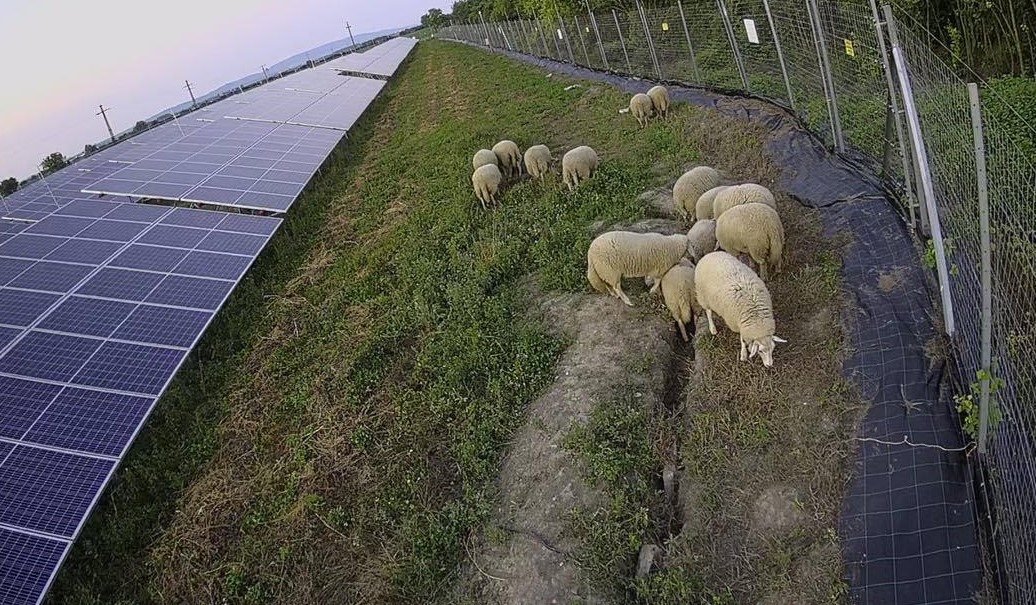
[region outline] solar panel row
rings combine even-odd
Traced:
[[[361,53],[352,53],[326,63],[323,67],[345,72],[384,77],[391,77],[416,45],[416,39],[402,37],[393,39]]]

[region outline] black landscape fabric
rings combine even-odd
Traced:
[[[882,605],[972,604],[982,579],[973,491],[959,427],[948,391],[942,387],[946,364],[931,361],[925,350],[940,343],[935,326],[940,322],[909,231],[878,179],[865,168],[830,152],[787,111],[759,100],[721,94],[666,82],[671,98],[765,125],[770,131],[768,151],[782,169],[780,186],[801,203],[819,211],[829,236],[846,232],[852,240],[844,250],[842,272],[851,310],[846,322],[852,354],[843,367],[845,374],[857,384],[869,408],[859,427],[853,474],[843,501],[839,528],[851,603]],[[498,53],[539,66],[550,72],[611,84],[629,92],[643,92],[645,81],[506,51]]]

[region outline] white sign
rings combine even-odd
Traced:
[[[559,27],[556,32],[559,40],[563,39],[563,36],[562,31]]]
[[[755,20],[749,19],[744,19],[744,24],[749,43],[759,44],[760,42],[754,21]]]

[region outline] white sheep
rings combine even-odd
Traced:
[[[476,169],[473,173],[471,178],[473,187],[478,198],[484,209],[488,209],[488,205],[496,203],[500,186],[503,180],[503,176],[496,164],[487,164]]]
[[[491,164],[494,165],[498,165],[498,160],[496,155],[493,151],[486,149],[481,149],[475,153],[472,160],[473,170],[476,170],[482,166]]]
[[[733,256],[725,252],[717,251],[705,255],[695,267],[695,293],[699,307],[705,311],[711,334],[718,334],[712,314],[717,312],[730,329],[740,335],[740,360],[745,361],[759,353],[765,367],[772,367],[775,344],[788,342],[776,336],[771,296],[764,282],[748,267]]]
[[[629,103],[629,108],[631,115],[636,118],[641,128],[646,127],[650,118],[653,114],[653,103],[651,97],[643,93],[639,93],[632,96]]]
[[[783,266],[783,252],[785,241],[785,234],[780,217],[774,209],[764,204],[753,202],[732,207],[715,220],[715,235],[718,247],[731,254],[736,255],[747,253],[759,267],[762,280],[769,279],[769,267],[775,274],[780,272]]]
[[[552,157],[549,148],[545,145],[535,145],[528,148],[525,152],[524,157],[524,161],[527,172],[534,178],[540,178],[549,173]]]
[[[648,90],[647,94],[652,101],[655,113],[663,117],[667,116],[670,103],[669,95],[667,89],[663,86],[657,85]]]
[[[679,263],[672,267],[660,280],[660,287],[664,301],[673,318],[676,322],[684,342],[690,341],[685,327],[689,322],[693,329],[696,309],[698,311],[695,289],[695,266],[686,259],[682,259]]]
[[[713,218],[713,204],[717,195],[724,190],[730,188],[730,186],[717,186],[703,193],[698,199],[695,206],[695,216],[697,220],[705,220]]]
[[[509,140],[503,140],[494,145],[492,149],[504,174],[508,178],[512,178],[520,175],[521,167],[521,154],[517,144]]]
[[[744,183],[724,190],[718,193],[713,201],[712,218],[719,219],[722,214],[735,206],[750,203],[761,203],[777,210],[775,198],[768,188],[754,183]]]
[[[665,236],[657,233],[638,233],[626,231],[611,231],[603,234],[594,239],[587,251],[587,277],[592,286],[600,292],[617,297],[629,306],[634,306],[621,288],[622,277],[650,277],[654,281],[650,292],[655,292],[658,288],[663,275],[683,258],[687,252],[687,236],[683,234]]]
[[[562,159],[562,173],[563,181],[571,191],[576,188],[581,180],[585,180],[591,177],[596,173],[599,163],[598,154],[590,146],[581,146],[566,152]]]
[[[689,242],[689,256],[696,262],[706,254],[716,250],[717,241],[716,236],[716,222],[711,219],[705,219],[696,221],[687,234]]]
[[[685,220],[696,207],[696,203],[703,193],[719,185],[721,180],[721,176],[718,171],[708,166],[697,166],[679,177],[673,187],[674,206]]]

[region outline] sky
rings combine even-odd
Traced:
[[[65,0],[0,0],[0,21],[4,25],[0,41],[0,71],[5,77],[0,99],[0,180],[12,175],[22,180],[35,172],[41,159],[55,150],[71,156],[82,151],[85,144],[99,141],[109,136],[97,107],[103,103],[116,134],[171,106],[190,99],[184,81],[189,80],[196,96],[295,54],[346,36],[345,21],[351,23],[354,34],[419,24],[420,16],[434,6],[448,11],[453,0],[193,0],[170,3],[148,0],[93,0],[84,3]]]

